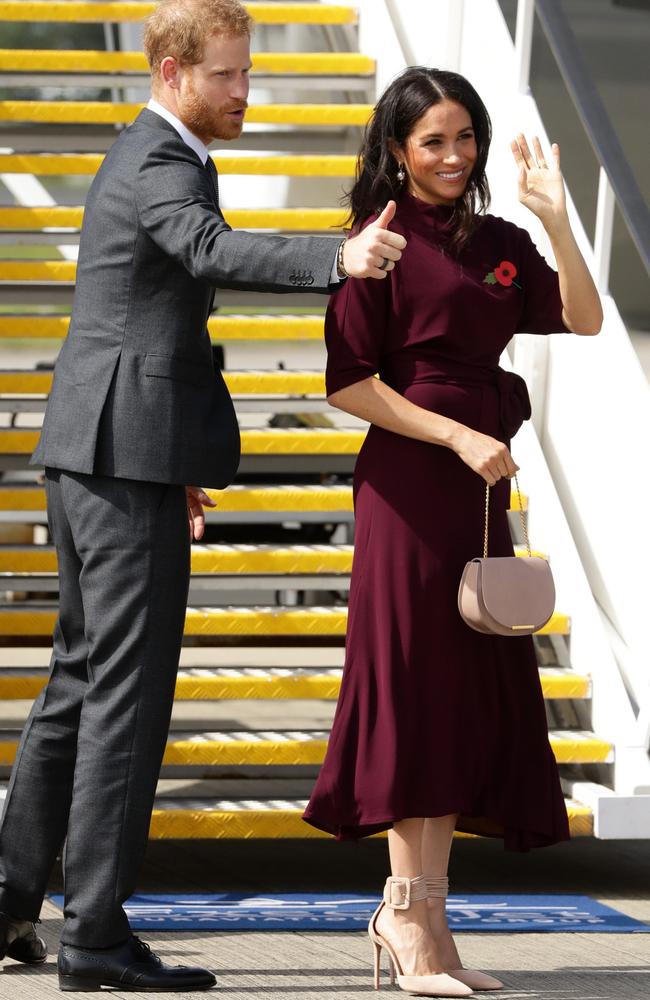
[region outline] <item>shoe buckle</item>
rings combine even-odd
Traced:
[[[405,910],[409,909],[411,901],[411,886],[409,878],[391,877],[387,878],[384,890],[384,902],[389,908],[397,910]]]

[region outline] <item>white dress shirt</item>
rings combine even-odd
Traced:
[[[151,97],[147,105],[147,109],[157,114],[171,124],[178,133],[183,141],[195,152],[205,167],[209,153],[208,149],[200,139],[195,135],[170,111]]]
[[[208,149],[202,141],[193,133],[170,111],[154,99],[152,97],[147,104],[147,109],[157,114],[169,123],[178,133],[181,138],[197,155],[205,167],[209,154]],[[336,254],[335,256],[330,278],[330,283],[339,283],[341,279],[338,277]]]

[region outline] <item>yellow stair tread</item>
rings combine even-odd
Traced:
[[[276,455],[357,454],[365,436],[365,431],[357,431],[329,429],[266,429],[242,430],[241,435],[242,455]],[[31,430],[1,429],[0,434],[0,454],[29,454],[35,449],[39,436],[39,430]]]
[[[282,547],[246,545],[193,545],[191,552],[192,573],[198,574],[277,574],[297,573],[306,574],[331,573],[349,574],[352,565],[353,547],[349,545],[286,546]],[[0,546],[0,573],[57,573],[56,551],[51,546]]]
[[[217,799],[204,797],[186,798],[174,798],[159,794],[155,800],[149,835],[150,839],[320,839],[331,836],[306,823],[300,819],[308,802],[303,799]],[[569,798],[564,798],[572,837],[593,835],[593,816],[590,808]],[[480,839],[471,834],[455,833],[456,837],[467,839]],[[374,837],[386,837],[384,832]]]
[[[348,213],[339,208],[314,208],[240,209],[224,209],[224,219],[233,229],[275,229],[295,231],[324,230],[331,234],[331,229],[343,229]],[[15,231],[38,231],[44,228],[81,229],[84,211],[82,206],[55,206],[51,207],[0,207],[0,230]],[[76,261],[45,260],[41,261],[0,261],[0,280],[9,281],[74,281],[76,273]]]
[[[191,802],[158,799],[154,807],[149,837],[153,839],[320,839],[330,836],[302,821],[301,817],[307,802],[303,801],[280,803],[251,802],[244,804],[233,802]],[[593,835],[593,815],[589,808],[572,800],[565,800],[572,837]],[[476,839],[466,834],[455,834],[459,837]],[[386,834],[376,834],[377,838]]]
[[[10,49],[0,48],[0,64],[5,72],[112,73],[150,73],[144,52],[130,51],[109,52],[101,51],[45,49]],[[372,74],[376,68],[374,60],[359,53],[345,52],[300,52],[296,53],[254,52],[252,56],[252,73],[306,74]]]
[[[169,766],[298,766],[320,765],[324,759],[329,735],[327,731],[310,732],[256,731],[218,732],[170,732],[162,763]],[[592,733],[550,731],[549,741],[558,764],[610,762],[613,758],[613,748],[610,743],[599,739]],[[18,736],[4,734],[0,740],[0,765],[7,766],[13,763],[18,744]]]
[[[226,575],[319,574],[351,574],[354,549],[352,545],[294,545],[290,546],[205,544],[191,546],[191,569],[194,574]],[[56,550],[52,547],[44,545],[1,545],[0,550],[0,574],[40,574],[57,572]],[[525,556],[526,552],[519,546],[514,550],[518,556]]]
[[[245,371],[230,370],[223,373],[227,385],[231,393],[245,395],[316,395],[323,396],[325,392],[325,380],[322,371],[255,370]],[[46,394],[50,392],[53,375],[51,371],[17,371],[0,371],[0,394]]]
[[[237,511],[281,511],[291,512],[308,510],[318,512],[351,511],[353,507],[351,486],[305,486],[291,485],[287,486],[232,486],[225,490],[207,490],[219,504],[218,510],[226,512]],[[0,485],[0,511],[15,510],[46,510],[45,490],[38,486],[29,487]]]
[[[208,322],[208,329],[214,340],[322,340],[324,327],[324,317],[317,315],[258,315],[232,315],[212,317]],[[62,339],[68,333],[70,316],[22,316],[0,316],[0,338],[47,338]],[[0,392],[13,390],[3,388],[4,373],[0,372]]]
[[[83,124],[106,124],[131,123],[146,105],[139,103],[88,101],[19,101],[5,100],[0,102],[0,122],[60,123]],[[365,126],[372,112],[372,104],[279,104],[257,105],[248,108],[245,121],[251,123],[321,126]]]
[[[0,5],[0,21],[52,21],[119,22],[138,21],[152,13],[155,8],[155,2],[125,2],[121,0],[110,0],[106,2],[90,2],[82,0],[21,0],[1,0]],[[309,24],[352,24],[357,22],[356,8],[346,5],[327,5],[319,3],[250,2],[245,5],[256,22],[262,24],[294,23]]]
[[[324,513],[353,510],[352,488],[348,486],[290,486],[257,487],[233,486],[224,491],[207,490],[218,503],[218,510],[222,512],[244,511],[277,512],[311,511]],[[25,487],[0,484],[0,511],[17,511],[21,510],[42,511],[46,509],[45,492],[41,486]],[[514,490],[511,494],[511,509],[518,510],[518,497]],[[527,498],[522,495],[524,510],[527,505]]]
[[[308,176],[319,177],[326,176],[349,177],[355,174],[356,157],[351,155],[310,155],[230,156],[219,153],[212,155],[219,174],[253,175]],[[28,173],[38,175],[93,175],[99,168],[105,156],[99,154],[0,154],[0,173]]]
[[[264,700],[286,699],[297,700],[309,699],[334,700],[338,697],[342,672],[341,668],[180,668],[177,678],[175,696],[178,701],[259,699]],[[584,699],[589,697],[591,684],[590,677],[559,668],[540,668],[540,677],[544,699]],[[0,670],[0,700],[33,699],[40,693],[47,680],[47,671],[32,673],[27,669]]]
[[[302,428],[280,429],[262,428],[241,430],[241,449],[243,455],[280,454],[284,455],[295,454],[313,455],[318,454],[357,454],[366,435],[366,430],[345,430],[330,428]],[[0,429],[0,454],[29,454],[35,449],[40,433],[38,429]]]
[[[241,450],[243,455],[280,455],[301,454],[306,455],[329,454],[357,454],[366,435],[365,430],[343,430],[331,428],[302,428],[280,429],[264,428],[241,430]],[[0,429],[0,454],[30,454],[35,448],[40,434],[39,430],[25,429]]]
[[[187,611],[184,634],[189,637],[262,636],[345,636],[347,621],[347,607],[312,607],[299,609],[280,607],[249,607],[236,608],[189,607]],[[56,620],[55,608],[23,607],[15,606],[0,608],[0,636],[50,636]],[[570,630],[570,620],[568,615],[556,612],[538,634],[568,635]]]

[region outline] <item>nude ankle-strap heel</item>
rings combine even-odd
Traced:
[[[413,879],[394,877],[388,878],[384,889],[384,898],[370,920],[368,932],[374,948],[374,987],[377,991],[380,986],[380,963],[381,951],[384,947],[388,953],[391,985],[397,980],[398,986],[407,993],[440,997],[466,997],[471,995],[471,988],[446,973],[423,975],[405,975],[400,961],[393,947],[377,930],[377,918],[384,907],[397,910],[408,910],[413,902],[427,898],[427,889],[425,876],[421,875]]]
[[[460,968],[449,970],[449,975],[463,983],[471,989],[477,991],[485,991],[498,990],[504,988],[504,984],[494,977],[479,971],[471,969]],[[449,882],[446,876],[437,877],[427,876],[425,879],[427,891],[427,899],[442,898],[446,899],[448,895]]]

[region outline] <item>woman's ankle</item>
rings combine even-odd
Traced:
[[[407,909],[396,909],[385,907],[381,915],[388,920],[396,929],[409,924],[415,924],[420,927],[425,931],[430,932],[429,912],[426,900],[412,901]]]

